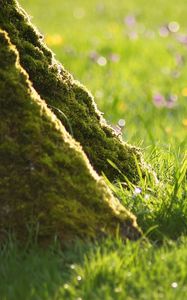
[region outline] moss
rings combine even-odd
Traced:
[[[98,110],[91,94],[64,69],[63,66],[56,61],[52,53],[43,43],[41,34],[32,26],[27,14],[23,11],[15,0],[1,0],[0,21],[0,26],[8,32],[13,42],[16,46],[20,54],[21,64],[28,73],[35,89],[46,101],[49,107],[55,107],[62,111],[68,120],[75,138],[82,146],[95,170],[100,174],[104,173],[112,181],[121,176],[120,173],[109,164],[108,160],[112,161],[123,174],[132,182],[137,182],[139,178],[134,157],[135,155],[143,174],[144,173],[145,165],[142,159],[140,151],[136,148],[129,145],[121,140],[116,134],[112,128],[108,126]],[[69,132],[70,127],[64,118],[59,118]],[[55,109],[53,113],[58,113]]]
[[[58,119],[32,87],[27,74],[20,65],[16,48],[12,45],[6,32],[0,30],[0,150],[0,235],[9,230],[13,231],[20,240],[28,237],[29,229],[37,228],[38,240],[49,239],[57,234],[62,241],[69,241],[75,238],[94,238],[109,234],[114,235],[118,227],[122,237],[136,239],[139,235],[135,218],[115,199],[103,181],[92,168],[80,145],[71,137]]]

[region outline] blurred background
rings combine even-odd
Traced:
[[[21,4],[32,17],[32,21],[44,35],[45,41],[50,48],[54,51],[58,60],[80,81],[92,92],[99,108],[103,113],[105,117],[123,136],[125,140],[149,150],[157,146],[164,151],[172,147],[182,151],[186,148],[187,136],[187,70],[186,66],[187,58],[187,8],[185,0],[157,0],[153,1],[139,0],[126,1],[96,0],[87,1],[83,0],[20,0]]]

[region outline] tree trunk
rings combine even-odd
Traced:
[[[68,133],[62,124],[34,89],[25,70],[21,67],[18,52],[5,31],[0,30],[0,207],[0,233],[1,239],[5,232],[12,230],[20,240],[28,237],[29,231],[37,231],[37,235],[40,241],[44,239],[51,239],[56,233],[62,242],[72,240],[78,237],[85,238],[92,238],[113,235],[119,230],[119,234],[124,238],[136,239],[140,235],[135,218],[114,197],[106,185],[93,169],[81,147]],[[55,76],[53,84],[65,89],[65,84],[60,75],[58,80],[56,71],[51,71],[49,77]],[[16,4],[11,1],[3,1],[3,9],[10,3]],[[43,56],[36,47],[33,53]],[[43,64],[44,70],[44,74],[48,69],[47,64]],[[46,91],[50,88],[44,84]],[[20,24],[20,32],[24,24]],[[18,24],[23,19],[21,15]],[[70,96],[74,93],[69,90]],[[71,88],[78,89],[76,85]],[[28,43],[28,48],[33,47]],[[23,57],[26,61],[27,54]],[[17,30],[13,34],[18,35]],[[68,89],[64,92],[68,95]],[[27,60],[31,61],[30,55]],[[1,9],[1,20],[3,14]]]
[[[136,183],[139,179],[139,174],[137,170],[137,163],[143,175],[146,169],[148,169],[142,159],[140,151],[136,148],[127,144],[120,139],[112,128],[108,126],[98,110],[91,94],[65,70],[63,66],[55,60],[52,52],[44,45],[41,34],[32,26],[27,14],[23,11],[15,0],[0,0],[0,27],[8,33],[12,42],[16,47],[20,55],[21,64],[29,75],[35,89],[46,102],[49,108],[51,108],[66,128],[82,146],[90,162],[96,171],[100,174],[104,173],[112,181],[118,178],[128,178],[131,182]],[[110,160],[116,167],[112,166],[109,162]]]

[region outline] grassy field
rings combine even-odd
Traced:
[[[32,20],[44,35],[46,43],[54,50],[56,56],[73,75],[90,89],[94,95],[99,108],[104,114],[109,123],[116,127],[118,125],[125,140],[142,148],[145,158],[154,168],[158,175],[159,184],[141,180],[139,187],[130,185],[128,190],[123,190],[123,184],[119,182],[115,184],[108,183],[124,205],[135,214],[145,236],[136,243],[129,242],[123,244],[117,236],[115,240],[108,240],[98,244],[78,242],[61,251],[56,242],[47,250],[39,249],[32,240],[21,250],[12,239],[0,250],[0,300],[94,300],[167,299],[180,300],[187,299],[187,182],[187,67],[187,32],[186,1],[182,0],[155,0],[154,3],[143,0],[124,1],[98,0],[70,0],[66,1],[54,0],[20,0],[21,4],[33,18]]]

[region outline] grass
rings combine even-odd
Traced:
[[[114,241],[108,240],[100,244],[85,244],[78,242],[72,247],[62,251],[56,246],[46,251],[33,246],[30,250],[27,248],[20,250],[15,243],[11,242],[1,250],[0,263],[1,280],[0,284],[1,300],[10,299],[44,300],[53,299],[57,300],[66,299],[91,299],[95,300],[102,299],[167,299],[186,299],[187,291],[187,271],[186,267],[187,255],[187,238],[182,237],[176,242],[169,241],[164,243],[161,247],[142,240],[136,243],[128,242],[124,245],[117,237]]]
[[[186,2],[182,0],[172,0],[148,2],[144,0],[124,1],[98,0],[86,1],[34,0],[30,1],[22,0],[20,2],[34,18],[33,21],[45,35],[45,40],[55,52],[58,58],[74,76],[87,86],[94,94],[99,107],[105,114],[106,119],[115,126],[122,123],[118,120],[125,120],[125,125],[122,129],[123,138],[131,143],[142,147],[146,159],[153,167],[158,175],[159,182],[156,184],[148,179],[141,181],[138,187],[129,184],[129,190],[123,189],[123,182],[108,183],[124,205],[135,214],[145,236],[142,240],[135,243],[129,242],[123,244],[117,236],[115,240],[108,240],[101,243],[89,243],[77,242],[62,251],[56,242],[49,250],[39,249],[35,243],[31,242],[22,249],[11,238],[0,252],[0,300],[80,299],[84,300],[105,299],[177,299],[182,300],[187,298],[187,273],[186,269],[187,253],[187,189],[186,178],[187,162],[186,157],[187,135],[187,70],[186,66],[187,56],[186,52],[187,42],[187,21],[185,12]]]

